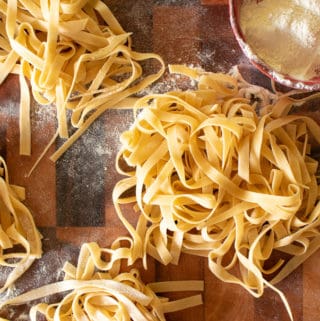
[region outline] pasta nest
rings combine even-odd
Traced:
[[[55,161],[76,141],[95,120],[109,108],[114,108],[130,96],[144,89],[162,76],[165,68],[162,58],[157,54],[136,52],[132,48],[131,33],[125,31],[104,1],[72,1],[68,0],[44,1],[2,1],[0,7],[0,53],[0,83],[1,85],[10,73],[19,74],[20,94],[20,155],[31,155],[31,127],[30,112],[33,98],[38,103],[42,105],[54,104],[56,108],[57,130],[49,145],[53,143],[58,136],[67,140],[50,158]],[[150,59],[158,62],[157,72],[146,74],[142,67],[141,62]]]
[[[36,259],[40,258],[42,254],[41,243],[41,236],[35,225],[33,218],[30,211],[23,203],[25,191],[22,187],[9,184],[9,179],[8,170],[4,159],[0,156],[0,265],[3,270],[3,275],[6,275],[6,280],[0,289],[0,293],[8,289],[32,264]],[[8,273],[5,271],[11,271]]]
[[[261,296],[266,285],[281,293],[273,286],[292,271],[319,247],[319,237],[320,207],[318,201],[319,196],[316,175],[318,164],[311,156],[310,137],[320,142],[320,128],[314,120],[305,116],[289,113],[291,107],[302,102],[284,95],[277,97],[276,103],[270,105],[260,101],[262,113],[258,114],[258,104],[245,97],[243,84],[230,75],[210,73],[193,70],[181,66],[177,68],[197,80],[197,89],[188,91],[149,95],[140,99],[135,106],[139,112],[132,127],[121,135],[122,147],[117,160],[118,171],[127,176],[115,186],[113,197],[118,214],[133,237],[136,253],[149,254],[164,264],[177,263],[181,252],[207,257],[210,270],[223,281],[239,284],[256,297]],[[122,211],[122,204],[134,204],[138,219],[137,227],[133,228]]]
[[[192,291],[203,291],[203,281],[181,281],[159,282],[144,284],[140,278],[138,270],[132,269],[128,272],[119,273],[112,278],[112,273],[100,271],[97,267],[86,269],[86,265],[92,267],[92,256],[87,256],[88,249],[99,248],[94,242],[82,246],[77,268],[68,262],[64,268],[66,273],[65,280],[38,288],[3,302],[1,306],[10,305],[17,305],[32,301],[49,295],[60,294],[64,295],[61,300],[51,304],[41,303],[33,305],[29,314],[31,320],[36,321],[39,313],[43,315],[46,320],[79,320],[138,321],[142,320],[165,321],[165,313],[177,311],[202,304],[202,299],[200,294],[174,300],[164,297],[157,296],[155,292]]]
[[[161,302],[150,288],[143,283],[139,278],[139,274],[135,269],[127,273],[122,273],[118,275],[113,279],[109,277],[96,280],[93,279],[80,281],[73,280],[65,281],[57,285],[61,291],[65,289],[72,290],[58,303],[49,305],[44,303],[35,306],[31,309],[30,314],[32,320],[36,320],[35,313],[38,312],[42,313],[46,316],[46,320],[129,320],[165,320],[161,306]]]

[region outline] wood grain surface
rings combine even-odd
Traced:
[[[55,165],[46,156],[30,177],[25,177],[32,165],[53,135],[56,126],[54,108],[34,104],[32,116],[32,157],[19,156],[18,149],[19,131],[18,127],[19,89],[17,76],[10,76],[0,88],[0,151],[7,161],[12,183],[25,186],[27,190],[27,203],[43,236],[44,255],[16,284],[15,294],[61,279],[61,269],[66,259],[75,262],[80,246],[83,242],[96,241],[102,246],[107,246],[120,234],[125,233],[125,229],[120,225],[112,205],[111,194],[114,184],[120,177],[115,170],[115,156],[120,146],[119,137],[120,133],[129,127],[133,119],[132,110],[109,110],[79,139]],[[251,67],[239,48],[230,28],[228,17],[228,5],[226,0],[105,0],[126,30],[133,33],[134,49],[145,52],[152,51],[161,55],[167,63],[180,63],[202,67],[209,71],[228,71],[233,65],[240,64],[247,67],[247,79],[259,84],[268,84],[267,80]],[[279,297],[267,289],[263,298],[255,299],[240,287],[223,283],[213,276],[207,267],[207,259],[183,255],[178,266],[162,266],[150,260],[148,271],[141,270],[142,277],[145,282],[156,280],[171,280],[196,279],[205,280],[204,305],[166,316],[168,321],[285,321],[289,319]],[[320,257],[318,252],[279,285],[287,297],[292,308],[295,321],[316,321],[320,319],[320,306],[318,302],[320,295]],[[189,85],[178,79],[171,81],[166,74],[161,81],[153,86],[152,91],[161,92],[178,87],[187,88]],[[26,307],[3,310],[0,315],[8,317],[12,320],[25,320]],[[319,109],[307,110],[302,111],[319,119]],[[61,142],[58,141],[48,153],[48,157]],[[136,219],[134,213],[127,209],[132,221]],[[155,67],[147,64],[144,67],[150,70]]]

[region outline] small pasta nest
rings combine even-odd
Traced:
[[[194,280],[182,281],[157,282],[146,284],[141,280],[137,269],[132,269],[128,272],[117,273],[119,272],[98,269],[102,262],[100,254],[103,250],[95,243],[84,243],[81,249],[77,267],[68,262],[64,265],[65,280],[34,289],[24,294],[5,300],[1,306],[12,305],[19,305],[51,295],[62,294],[62,300],[51,304],[41,303],[33,305],[29,314],[31,321],[37,321],[40,313],[47,320],[73,320],[77,321],[84,320],[126,320],[139,321],[144,320],[165,321],[165,313],[177,311],[202,304],[201,293],[174,300],[155,294],[157,293],[203,291],[204,287],[203,281]]]
[[[20,155],[31,155],[31,129],[30,118],[31,94],[37,103],[44,105],[56,104],[57,131],[50,144],[54,141],[57,136],[68,140],[50,157],[55,162],[103,112],[110,108],[114,108],[130,96],[144,89],[155,81],[160,78],[164,71],[164,62],[160,56],[152,53],[144,53],[133,51],[131,44],[131,33],[125,31],[104,1],[72,1],[68,0],[46,1],[21,1],[2,1],[0,9],[0,72],[0,85],[4,82],[9,74],[14,73],[19,75],[20,92]],[[141,66],[141,62],[150,59],[157,61],[159,66],[158,71],[147,75]],[[71,131],[73,135],[69,137]]]
[[[24,198],[24,188],[9,184],[8,170],[4,159],[0,156],[0,268],[11,270],[6,277],[6,280],[0,289],[0,293],[6,290],[30,267],[34,260],[40,258],[42,254],[41,243],[41,236],[35,225],[33,218],[28,208],[21,202]]]
[[[204,72],[181,66],[171,66],[171,70],[193,77],[198,83],[198,89],[191,91],[151,95],[141,98],[135,105],[139,112],[132,127],[121,135],[122,148],[118,155],[118,171],[127,176],[116,185],[113,196],[114,202],[120,218],[127,227],[134,240],[133,247],[137,253],[149,254],[164,264],[177,263],[181,252],[207,257],[210,270],[223,281],[239,284],[256,297],[262,296],[265,286],[269,286],[282,295],[274,285],[290,273],[320,246],[319,232],[320,212],[318,186],[316,176],[318,162],[311,157],[310,137],[320,143],[320,128],[314,120],[305,116],[288,114],[292,106],[303,102],[284,95],[272,95],[271,100],[277,100],[272,106],[260,100],[262,114],[257,114],[257,104],[244,97],[244,83],[229,75]],[[129,224],[121,210],[123,203],[134,203],[139,218],[136,229]],[[276,254],[277,260],[270,265],[270,260]]]

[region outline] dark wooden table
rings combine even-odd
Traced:
[[[16,283],[15,293],[19,293],[62,278],[61,269],[66,259],[75,262],[80,245],[84,242],[97,241],[102,246],[108,246],[120,234],[125,233],[125,229],[120,224],[114,211],[111,199],[111,192],[116,181],[120,178],[114,168],[115,156],[120,146],[119,134],[131,124],[133,117],[131,110],[108,110],[55,165],[46,156],[31,176],[27,179],[26,174],[56,130],[54,109],[34,104],[33,115],[33,134],[32,157],[19,157],[18,148],[19,133],[18,128],[18,113],[19,99],[18,80],[16,76],[10,76],[0,88],[0,152],[6,159],[11,175],[11,182],[27,187],[26,203],[34,215],[36,223],[43,235],[44,256]],[[150,51],[160,54],[167,63],[181,63],[189,65],[200,66],[209,71],[228,71],[233,65],[240,64],[248,65],[248,78],[258,84],[265,84],[269,81],[251,67],[239,48],[230,28],[228,17],[228,5],[226,0],[112,0],[106,1],[127,32],[133,32],[133,43],[136,50],[145,52]],[[162,266],[152,261],[147,272],[141,270],[143,281],[162,280],[205,279],[204,305],[193,309],[167,315],[167,319],[173,321],[251,321],[290,320],[278,296],[267,289],[263,298],[256,300],[240,287],[223,283],[213,276],[207,267],[206,259],[183,255],[179,266]],[[279,285],[287,297],[292,308],[295,321],[316,321],[320,319],[320,306],[318,302],[320,295],[320,257],[318,252]],[[161,92],[185,85],[177,81],[167,81],[166,75],[162,81],[154,85],[153,91]],[[14,320],[23,320],[28,307],[21,309],[11,309],[1,312],[1,316],[6,316]],[[319,118],[318,110],[304,110],[308,114],[312,113]],[[48,154],[52,153],[57,146],[53,146]]]

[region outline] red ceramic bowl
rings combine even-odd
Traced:
[[[311,91],[320,90],[320,77],[313,78],[309,80],[304,81],[295,79],[287,75],[281,74],[273,69],[262,61],[255,53],[250,46],[246,41],[244,36],[241,30],[239,22],[240,8],[242,4],[243,0],[229,0],[229,14],[231,26],[234,34],[241,48],[244,53],[255,67],[263,73],[272,79],[281,84],[287,87]]]

